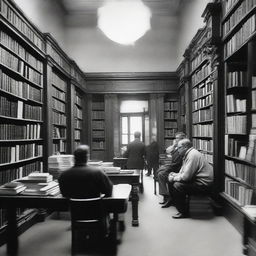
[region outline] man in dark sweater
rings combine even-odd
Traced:
[[[89,147],[86,145],[81,145],[74,151],[75,162],[75,166],[65,171],[60,175],[59,180],[60,191],[64,197],[73,198],[91,198],[98,197],[102,194],[105,194],[106,197],[111,196],[113,186],[109,178],[105,175],[101,169],[94,167],[88,166],[87,163],[89,151]]]
[[[137,132],[134,133],[134,141],[130,142],[127,147],[127,149],[123,156],[127,158],[127,168],[130,169],[138,169],[142,170],[144,169],[145,145],[141,140],[140,142],[141,133],[137,131]]]

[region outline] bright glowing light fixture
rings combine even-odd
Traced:
[[[128,45],[132,44],[141,37],[151,28],[150,23],[151,13],[149,8],[143,4],[142,0],[110,0],[105,2],[104,6],[98,9],[98,26],[108,38],[120,44]]]

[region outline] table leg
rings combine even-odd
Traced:
[[[138,192],[139,189],[137,185],[132,185],[132,199],[131,197],[132,205],[132,226],[139,226],[138,213],[138,204],[139,198],[138,194],[139,190]]]
[[[247,255],[248,253],[248,244],[249,228],[249,223],[245,216],[243,218],[243,254]]]
[[[14,207],[10,207],[8,208],[7,209],[7,227],[6,231],[7,239],[7,254],[12,256],[17,255],[18,249],[18,232],[16,216],[16,208]]]

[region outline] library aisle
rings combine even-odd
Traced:
[[[140,196],[139,211],[140,227],[131,227],[131,205],[129,204],[128,211],[125,217],[126,223],[126,230],[123,235],[122,242],[119,246],[116,254],[82,254],[85,255],[94,255],[139,256],[165,256],[169,255],[190,256],[217,256],[221,255],[230,256],[242,256],[242,245],[241,236],[229,222],[223,217],[216,217],[209,219],[189,219],[175,220],[170,217],[177,211],[174,207],[162,209],[158,203],[161,199],[159,195],[154,195],[153,190],[153,181],[152,176],[144,178],[145,190],[144,194]],[[71,255],[71,243],[70,222],[66,220],[55,220],[50,218],[45,222],[37,224],[20,236],[20,245],[19,256],[43,256],[47,255],[52,256],[66,256]],[[5,255],[6,247],[2,246],[0,249],[0,255]]]

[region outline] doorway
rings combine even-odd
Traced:
[[[141,132],[141,140],[146,144],[150,143],[149,142],[149,122],[148,105],[148,101],[144,100],[123,100],[122,102],[121,100],[120,111],[120,119],[121,117],[120,123],[121,127],[120,128],[120,145],[123,150],[124,150],[128,144],[129,143],[134,140],[134,132],[137,131]]]

